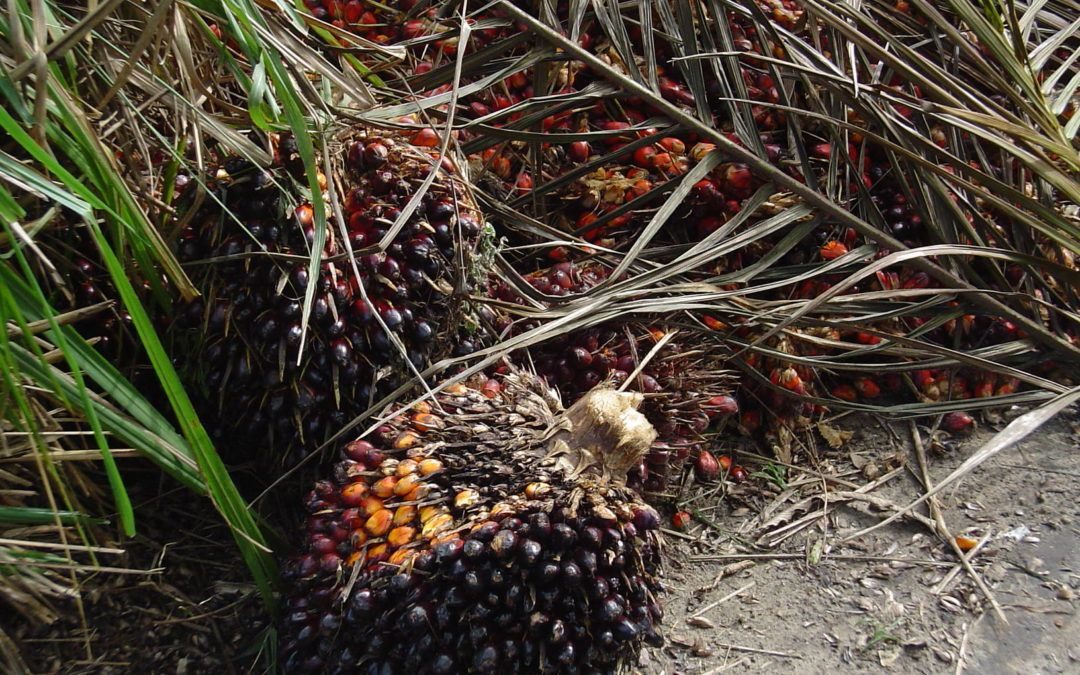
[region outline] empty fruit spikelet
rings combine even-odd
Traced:
[[[659,562],[658,515],[624,484],[628,467],[639,464],[657,434],[638,409],[642,395],[597,388],[563,412],[553,394],[537,377],[513,372],[492,388],[484,380],[447,388],[427,410],[402,410],[367,438],[348,443],[330,481],[320,481],[308,496],[304,551],[284,566],[289,592],[281,645],[287,672],[366,672],[374,665],[386,672],[483,673],[593,670],[612,673],[645,642],[660,643],[656,574]],[[415,441],[399,448],[402,435],[415,435]]]

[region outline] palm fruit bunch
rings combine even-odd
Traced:
[[[676,341],[668,341],[650,358],[646,358],[667,332],[663,326],[632,320],[614,320],[534,345],[530,350],[530,357],[538,375],[566,401],[576,401],[600,385],[625,388],[645,395],[641,410],[658,432],[658,441],[631,473],[632,484],[649,492],[660,492],[670,479],[681,474],[689,459],[700,456],[705,433],[713,424],[739,412],[738,402],[731,395],[731,376],[723,367],[726,350],[705,348],[690,350]],[[523,279],[536,291],[552,298],[563,298],[583,293],[610,277],[610,270],[599,262],[587,261],[582,263],[562,262],[526,275]],[[511,313],[515,304],[525,306],[525,300],[504,279],[492,279],[487,292]],[[521,326],[531,325],[526,317]]]
[[[313,448],[416,370],[450,350],[459,355],[475,349],[474,321],[462,302],[470,290],[470,265],[484,225],[465,182],[457,175],[454,163],[415,146],[400,134],[352,129],[334,147],[334,180],[319,182],[336,191],[344,222],[327,213],[319,270],[312,278],[308,263],[319,225],[311,201],[289,206],[280,185],[300,169],[291,139],[281,139],[276,150],[283,170],[267,171],[238,160],[224,163],[209,186],[220,204],[201,209],[182,232],[179,253],[203,295],[179,313],[172,330],[186,361],[188,379],[204,389],[206,413],[218,422],[217,437],[242,437],[246,446],[256,439],[279,454],[298,447]],[[413,212],[400,223],[404,209],[432,170],[438,173]],[[306,294],[314,287],[306,333],[303,323]]]
[[[689,351],[677,341],[669,341],[646,363],[644,358],[665,335],[663,327],[627,321],[615,321],[574,333],[566,338],[540,344],[532,350],[536,371],[569,400],[577,400],[602,383],[621,386],[646,396],[640,410],[658,431],[658,440],[635,469],[631,477],[636,485],[639,479],[647,492],[661,492],[670,478],[679,476],[689,460],[700,453],[705,432],[714,424],[738,412],[738,404],[731,395],[731,376],[723,368],[723,352],[707,354],[701,349]]]
[[[504,377],[448,386],[431,401],[388,413],[389,420],[367,437],[347,444],[330,480],[320,481],[306,499],[307,515],[302,551],[284,566],[288,595],[280,649],[287,672],[370,673],[423,673],[612,672],[633,658],[644,642],[660,644],[657,567],[659,561],[658,514],[623,483],[628,470],[641,461],[657,434],[636,408],[642,395],[596,388],[564,412],[554,392],[534,376],[515,371]]]

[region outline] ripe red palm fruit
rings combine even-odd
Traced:
[[[750,170],[746,165],[735,163],[724,165],[722,172],[723,188],[725,193],[732,196],[747,196],[753,185],[753,176]]]
[[[810,154],[814,157],[821,159],[829,159],[832,154],[832,146],[828,143],[814,144],[810,149]]]
[[[644,146],[636,150],[633,155],[634,163],[638,166],[644,168],[651,168],[657,153],[656,149],[651,146]]]
[[[437,147],[441,141],[438,132],[431,128],[424,128],[417,132],[411,139],[411,144],[421,147],[426,147],[430,148]]]
[[[451,386],[438,396],[444,422],[440,430],[410,430],[408,410],[377,432],[372,440],[349,443],[331,481],[321,481],[307,498],[308,521],[303,550],[284,567],[289,599],[280,632],[283,661],[287,672],[328,671],[354,672],[357,663],[395,672],[429,669],[434,672],[538,672],[543,664],[557,663],[561,669],[607,670],[638,652],[643,641],[658,645],[661,610],[655,599],[659,516],[616,479],[646,451],[656,433],[634,409],[641,396],[599,391],[564,412],[552,407],[542,385],[528,377],[512,373],[494,399],[471,386]],[[415,494],[396,495],[381,503],[358,532],[339,540],[327,535],[352,516],[339,497],[345,487],[414,469],[403,478],[420,476],[420,466],[437,459],[442,468],[418,480]],[[405,451],[393,449],[401,433],[419,433],[420,443]],[[563,415],[568,430],[544,441],[546,425]],[[473,431],[479,423],[492,431],[479,438]]]
[[[861,397],[868,399],[873,399],[879,397],[881,392],[879,385],[872,379],[868,377],[859,377],[854,380],[853,385]]]
[[[846,245],[841,242],[834,240],[830,240],[823,245],[819,252],[823,260],[834,260],[848,253],[848,249]]]
[[[533,180],[531,176],[528,172],[522,172],[518,177],[515,183],[515,189],[518,194],[526,194],[532,190],[533,186]]]
[[[738,413],[739,409],[737,401],[731,395],[719,395],[711,398],[704,402],[703,408],[709,417],[729,416]]]
[[[702,482],[709,482],[713,481],[720,475],[721,469],[720,463],[712,453],[706,450],[701,450],[695,460],[694,469],[695,476]]]
[[[692,517],[690,513],[686,511],[679,511],[672,515],[672,525],[676,530],[683,531],[689,527],[692,521]]]
[[[686,153],[686,144],[679,138],[671,136],[667,136],[659,141],[659,145],[669,152],[676,155],[682,155]]]
[[[873,345],[879,344],[883,341],[880,336],[864,331],[857,331],[854,336],[858,342],[862,344]]]
[[[952,433],[966,433],[972,431],[975,425],[974,418],[965,412],[961,411],[955,411],[944,414],[940,427]]]
[[[858,400],[858,393],[856,389],[849,384],[843,383],[833,387],[831,391],[832,395],[842,400],[849,402],[854,402]]]
[[[571,143],[568,148],[568,157],[573,161],[577,163],[585,163],[589,158],[591,151],[588,141],[577,141]]]
[[[806,395],[806,388],[801,377],[795,369],[789,367],[780,372],[778,384],[787,390],[797,395]]]

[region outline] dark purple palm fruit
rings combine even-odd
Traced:
[[[267,171],[233,160],[220,169],[211,187],[222,206],[205,207],[180,236],[179,254],[204,296],[180,310],[173,331],[183,368],[204,395],[203,412],[216,424],[217,437],[243,439],[243,445],[282,454],[299,447],[312,449],[413,373],[474,337],[458,332],[480,322],[465,316],[462,302],[469,291],[469,268],[484,225],[465,183],[455,175],[452,162],[435,160],[428,149],[413,146],[400,135],[353,129],[336,144],[334,179],[326,182],[343,208],[345,242],[339,221],[328,212],[321,263],[315,276],[309,270],[309,252],[319,226],[310,202],[289,208],[280,188],[299,168],[285,138],[277,145],[282,170]],[[404,209],[433,168],[438,174],[413,212],[398,226]],[[303,328],[305,297],[314,286],[306,334]]]
[[[623,483],[629,467],[640,462],[656,433],[636,409],[642,395],[597,389],[563,412],[553,392],[535,377],[513,372],[504,378],[451,386],[437,396],[437,404],[403,409],[370,437],[347,444],[329,480],[320,481],[308,496],[303,550],[283,567],[288,597],[281,633],[282,662],[289,673],[437,672],[441,673],[610,672],[634,657],[643,642],[660,644],[657,569],[659,562],[659,516]]]

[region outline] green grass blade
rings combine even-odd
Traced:
[[[99,245],[102,258],[121,297],[121,301],[130,314],[136,331],[166,395],[175,412],[183,434],[189,443],[207,487],[210,498],[229,525],[242,555],[252,573],[265,605],[271,609],[275,607],[273,591],[277,577],[276,565],[254,516],[240,495],[227,470],[195,412],[188,396],[159,338],[134,289],[127,278],[122,264],[110,247],[97,223],[90,220],[87,224]]]
[[[48,508],[0,506],[0,522],[13,525],[47,525],[52,524],[58,520],[62,525],[72,525],[80,523],[88,523],[103,524],[108,522],[104,519],[91,517],[83,513],[68,511],[54,511]]]
[[[126,536],[131,537],[136,533],[133,507],[114,457],[111,453],[94,406],[90,404],[89,395],[80,365],[67,345],[67,340],[57,324],[55,315],[50,312],[44,294],[38,285],[33,285],[39,304],[45,311],[47,319],[54,332],[55,345],[63,356],[68,365],[70,374],[76,385],[76,393],[101,454],[103,464],[122,528]],[[32,273],[20,246],[13,249],[15,259],[26,278],[32,278]],[[24,317],[16,312],[15,320],[30,344],[34,344],[26,325]],[[13,242],[16,238],[11,223],[4,222],[4,229]],[[5,305],[10,305],[11,297],[5,288],[0,296]]]

